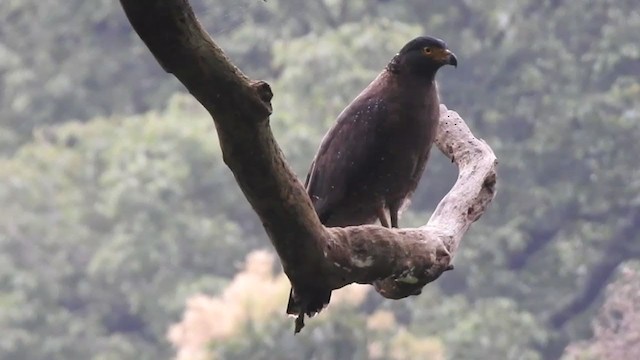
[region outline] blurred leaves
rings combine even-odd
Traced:
[[[374,358],[533,359],[558,357],[567,342],[581,340],[588,335],[595,306],[557,331],[546,326],[548,317],[582,291],[596,265],[606,258],[637,258],[638,226],[629,220],[639,207],[640,67],[640,13],[634,0],[561,1],[501,0],[480,3],[466,0],[448,2],[336,0],[290,1],[191,1],[202,23],[240,68],[251,76],[268,80],[275,91],[272,128],[290,163],[302,178],[323,135],[341,110],[358,94],[407,40],[422,33],[443,37],[461,61],[457,69],[443,69],[438,78],[442,101],[463,116],[475,133],[491,145],[500,159],[498,196],[461,245],[455,267],[417,297],[391,302],[362,291],[336,293],[329,310],[310,321],[302,336],[291,336],[291,323],[284,315],[287,284],[283,277],[267,270],[263,253],[263,270],[238,266],[249,251],[266,245],[267,237],[222,160],[210,117],[184,91],[178,82],[163,72],[131,29],[117,1],[73,2],[7,0],[0,3],[0,327],[0,357],[14,359],[154,359],[171,357],[172,350],[165,337],[168,328],[182,316],[204,326],[197,347],[209,341],[210,355],[223,359],[354,359]],[[401,226],[424,225],[428,215],[456,178],[455,168],[435,152]],[[215,331],[227,334],[216,341]]]
[[[637,263],[626,264],[621,270],[621,276],[608,287],[605,300],[592,325],[594,333],[593,338],[587,341],[576,343],[567,348],[563,358],[569,360],[610,359],[631,360],[640,357],[640,316],[640,268]]]
[[[381,311],[374,314],[368,319],[356,310],[363,302],[369,290],[365,285],[352,285],[334,292],[331,305],[309,323],[309,328],[294,338],[292,334],[292,321],[282,316],[282,305],[288,297],[290,286],[285,274],[273,272],[274,256],[265,251],[256,251],[247,256],[245,268],[235,276],[229,285],[219,297],[197,295],[189,299],[186,311],[181,322],[172,326],[167,336],[178,351],[177,360],[222,359],[230,358],[255,359],[394,359],[398,360],[413,359],[444,359],[444,348],[437,338],[423,338],[412,335],[403,328],[398,329],[394,314],[388,311]]]
[[[0,269],[2,293],[12,294],[12,303],[29,306],[23,313],[15,310],[0,318],[1,331],[9,338],[22,331],[36,331],[26,342],[14,341],[3,353],[16,356],[24,351],[41,351],[39,358],[52,353],[61,358],[87,358],[90,352],[102,357],[96,347],[105,347],[108,354],[112,349],[108,343],[116,336],[130,348],[149,347],[151,351],[140,358],[153,358],[167,350],[160,345],[170,317],[180,311],[185,298],[195,291],[217,291],[227,278],[236,272],[235,261],[261,240],[239,227],[244,222],[251,222],[249,204],[237,201],[241,196],[232,177],[222,162],[211,123],[195,101],[176,95],[165,113],[149,113],[131,118],[96,119],[85,125],[70,123],[55,129],[45,128],[37,140],[19,150],[13,158],[1,161],[0,201],[4,205],[0,218],[0,247],[5,254],[11,254],[9,263]],[[58,337],[70,342],[67,346],[79,356],[72,356],[64,349],[52,350],[46,345],[59,346]],[[80,334],[95,339],[78,343]]]

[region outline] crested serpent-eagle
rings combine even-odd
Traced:
[[[415,190],[423,173],[436,132],[439,119],[439,99],[434,78],[438,69],[445,64],[457,65],[457,59],[441,40],[430,37],[419,37],[407,43],[378,76],[338,117],[337,121],[324,138],[307,175],[306,188],[321,222],[326,226],[347,226],[367,224],[379,220],[383,227],[398,227],[398,212]]]
[[[379,220],[382,226],[398,228],[398,212],[414,192],[423,173],[437,130],[439,119],[439,101],[435,78],[438,69],[447,64],[457,66],[457,59],[442,40],[431,37],[418,37],[407,43],[392,59],[386,67],[339,115],[336,122],[323,139],[307,176],[305,186],[321,222],[328,227],[369,224]],[[287,312],[299,316],[295,329],[303,326],[303,314],[311,315],[320,311],[329,301],[331,291],[310,284],[309,288],[295,288],[290,297]]]

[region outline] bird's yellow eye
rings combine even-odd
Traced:
[[[432,51],[430,47],[427,47],[423,48],[423,50],[424,54],[429,55],[433,52]]]

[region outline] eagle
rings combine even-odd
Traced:
[[[445,65],[457,66],[457,59],[442,40],[427,36],[421,36],[410,41],[395,55],[384,69],[340,114],[332,128],[325,135],[313,160],[305,182],[305,187],[320,220],[326,227],[346,227],[373,223],[377,220],[385,227],[398,227],[398,214],[414,192],[423,174],[438,127],[440,103],[435,78],[438,69]],[[306,304],[299,304],[297,291],[292,291],[286,313],[299,315],[297,323],[305,313],[310,316],[318,312],[329,303],[331,291],[316,290],[311,294],[305,294]]]
[[[314,159],[307,177],[305,186],[320,219],[325,226],[339,227],[368,224],[379,220],[382,226],[398,228],[398,212],[414,192],[423,173],[437,130],[439,119],[439,100],[435,77],[437,70],[447,64],[457,66],[457,59],[442,40],[431,37],[419,37],[406,44],[381,73],[340,114],[335,124],[326,134]]]

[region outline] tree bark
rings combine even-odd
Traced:
[[[250,80],[235,67],[205,31],[196,18],[187,0],[120,0],[125,12],[133,27],[163,68],[177,77],[189,91],[212,115],[220,141],[223,157],[247,199],[260,218],[296,293],[302,298],[317,289],[333,290],[351,283],[375,284],[376,290],[385,297],[397,299],[420,293],[423,286],[439,277],[443,272],[452,268],[451,262],[464,234],[473,222],[479,219],[495,195],[497,160],[491,148],[483,141],[475,138],[459,115],[441,105],[441,122],[435,145],[458,166],[460,174],[454,186],[437,207],[431,218],[424,226],[413,229],[390,229],[372,225],[337,228],[325,228],[320,222],[302,184],[288,165],[272,134],[269,123],[272,93],[266,82]],[[303,320],[304,312],[298,318]]]

